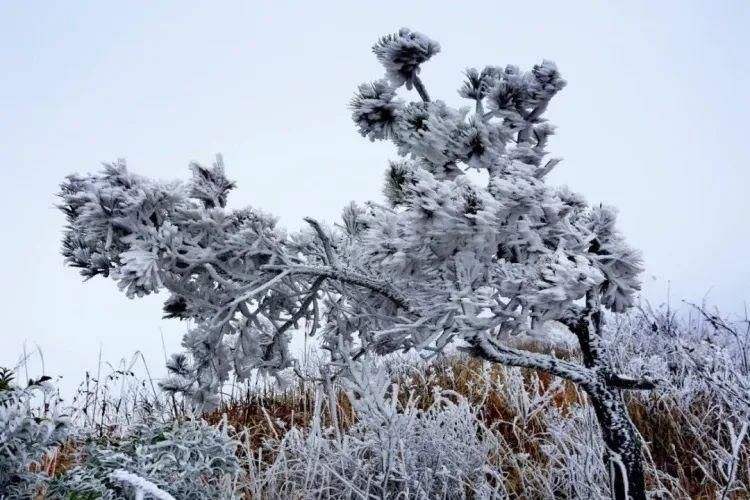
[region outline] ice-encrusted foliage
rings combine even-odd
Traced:
[[[164,408],[133,422],[133,414],[105,412],[84,399],[77,403],[97,415],[97,425],[78,420],[78,426],[57,428],[56,437],[43,433],[0,434],[0,463],[5,483],[0,485],[0,498],[236,498],[578,498],[611,499],[606,469],[600,457],[606,449],[597,435],[595,412],[585,392],[563,379],[456,355],[434,360],[421,360],[415,356],[357,357],[344,346],[337,367],[350,375],[318,384],[302,381],[294,392],[257,392],[236,407],[225,406],[210,416],[215,425],[192,419],[162,422],[170,417]],[[630,393],[628,403],[639,431],[649,445],[643,465],[653,498],[743,498],[750,487],[750,366],[750,323],[741,330],[711,314],[705,322],[683,323],[666,314],[630,313],[607,326],[606,341],[614,368],[647,373],[663,381],[656,394]],[[0,414],[4,430],[23,420],[27,427],[49,422],[38,419],[45,400],[26,400],[11,413]],[[562,331],[553,348],[572,362],[582,356]],[[542,350],[539,339],[519,335],[510,341],[514,347]],[[9,378],[0,372],[0,389],[9,389]],[[50,388],[44,377],[30,384]],[[331,374],[329,364],[318,365],[323,374]],[[258,414],[261,424],[244,418]],[[54,445],[66,439],[63,449]],[[16,476],[9,484],[7,473]]]
[[[32,410],[32,401],[39,391],[48,391],[50,387],[46,377],[29,383],[27,387],[19,387],[12,382],[12,373],[7,370],[0,370],[0,498],[20,498],[31,497],[38,489],[38,485],[48,478],[41,465],[45,456],[65,441],[68,431],[68,420],[62,416],[54,414],[46,415]]]
[[[87,277],[110,276],[130,298],[165,289],[171,294],[164,307],[166,316],[192,320],[193,326],[182,342],[189,356],[172,358],[166,390],[185,393],[203,410],[215,407],[219,390],[233,372],[241,382],[257,369],[274,375],[295,365],[288,352],[289,335],[301,326],[321,334],[334,362],[341,362],[342,346],[356,359],[367,351],[383,354],[399,351],[439,352],[452,342],[461,341],[477,356],[497,363],[540,370],[577,383],[591,396],[608,450],[605,459],[611,471],[629,476],[613,478],[614,497],[644,498],[639,444],[620,391],[653,388],[653,381],[623,376],[613,370],[603,340],[604,308],[619,314],[633,305],[641,270],[640,254],[627,245],[615,225],[615,210],[601,205],[589,206],[579,194],[546,184],[545,177],[561,160],[547,157],[547,146],[554,129],[543,116],[551,100],[567,84],[553,63],[545,60],[527,72],[513,65],[468,70],[459,94],[473,105],[459,108],[431,98],[420,76],[421,66],[439,52],[439,45],[424,35],[405,28],[378,41],[372,49],[386,71],[383,79],[361,85],[350,103],[354,121],[363,137],[392,141],[401,159],[390,164],[384,189],[389,204],[348,205],[340,223],[331,229],[308,217],[309,229],[290,236],[276,226],[275,218],[253,209],[229,210],[226,195],[233,188],[220,159],[210,168],[192,164],[193,179],[186,183],[161,183],[130,173],[122,161],[106,166],[101,174],[68,177],[59,194],[69,223],[63,241],[63,255]],[[508,338],[520,335],[544,335],[547,322],[562,322],[578,339],[584,356],[582,364],[508,347]],[[403,89],[417,91],[419,102],[399,96]],[[471,169],[483,175],[467,175]]]
[[[345,388],[358,420],[340,438],[322,426],[321,393],[317,398],[312,425],[309,430],[292,429],[279,440],[266,444],[278,458],[258,477],[257,491],[273,497],[293,497],[314,498],[321,495],[330,498],[370,497],[383,498],[464,498],[473,491],[481,498],[490,498],[502,488],[502,476],[487,463],[497,445],[496,437],[490,432],[482,433],[475,412],[465,398],[436,389],[434,403],[425,409],[419,407],[417,398],[408,396],[405,402],[398,399],[399,389],[385,368],[366,361],[357,371],[358,376],[346,382]]]
[[[275,272],[261,272],[263,265],[285,262],[288,254],[284,233],[275,227],[275,218],[251,209],[232,211],[225,209],[226,194],[234,185],[225,176],[220,158],[211,168],[192,164],[193,178],[189,183],[160,183],[130,173],[122,160],[106,166],[101,175],[70,176],[62,186],[63,210],[70,222],[63,241],[63,254],[70,265],[80,268],[86,278],[100,275],[114,279],[129,297],[146,295],[166,288],[171,294],[164,305],[165,317],[195,320],[196,326],[185,336],[184,345],[193,358],[189,366],[183,356],[180,365],[169,365],[176,378],[168,383],[170,388],[179,388],[208,407],[232,367],[240,374],[252,369],[280,370],[290,365],[285,342],[269,334],[272,322],[295,304],[287,296],[299,290],[293,281],[280,279]],[[252,313],[248,308],[252,300],[268,305],[272,312],[258,308]],[[272,279],[278,282],[274,287],[263,286]],[[234,316],[238,311],[244,312],[241,320]]]
[[[89,495],[101,499],[130,498],[139,489],[147,493],[159,490],[180,499],[197,499],[232,498],[241,470],[236,453],[238,444],[229,434],[230,429],[209,425],[201,421],[189,420],[164,424],[139,425],[133,428],[125,438],[111,441],[91,440],[80,449],[80,459],[75,466],[53,481],[49,487],[49,494],[65,497],[74,493],[85,497]]]
[[[69,218],[62,253],[86,278],[109,275],[130,298],[166,289],[171,293],[164,306],[165,316],[195,321],[183,344],[190,355],[170,364],[169,389],[184,391],[208,408],[231,371],[245,379],[254,368],[276,372],[292,365],[287,351],[288,335],[299,320],[329,321],[324,330],[335,347],[337,336],[357,334],[382,352],[413,348],[440,349],[458,337],[475,343],[479,337],[501,338],[541,330],[544,321],[568,319],[581,312],[577,302],[589,293],[617,313],[632,305],[641,267],[638,253],[627,246],[615,227],[615,211],[605,206],[589,207],[579,195],[546,185],[543,178],[559,160],[545,160],[548,137],[554,130],[542,116],[550,100],[566,84],[552,62],[545,61],[526,73],[513,66],[469,70],[460,94],[476,103],[474,111],[453,108],[441,101],[407,102],[395,96],[400,86],[418,79],[420,65],[438,52],[439,46],[423,35],[404,29],[377,42],[373,50],[386,69],[386,79],[362,85],[352,101],[353,118],[363,136],[393,142],[403,158],[388,167],[385,194],[394,209],[375,204],[348,209],[342,230],[315,228],[290,237],[277,227],[274,218],[254,209],[227,210],[226,195],[235,185],[226,178],[221,158],[211,168],[192,163],[193,178],[187,183],[162,183],[130,173],[122,160],[107,166],[101,174],[69,176],[61,190],[61,208]],[[479,185],[464,173],[469,168],[488,173],[486,185]]]
[[[385,79],[375,82],[362,84],[357,94],[352,98],[351,106],[354,110],[353,119],[361,134],[373,140],[391,139],[393,133],[393,127],[396,122],[396,114],[399,107],[398,102],[393,102],[395,95],[395,90]]]
[[[85,403],[84,412],[96,411],[102,422],[98,430],[75,424],[68,415],[81,410],[74,407],[62,407],[57,399],[52,396],[55,387],[46,376],[30,381],[25,388],[12,383],[12,371],[0,369],[0,499],[33,498],[176,498],[199,499],[234,498],[242,473],[234,430],[225,423],[211,425],[201,420],[183,419],[166,422],[152,418],[135,423],[131,414],[125,421],[104,423],[104,402],[101,410]]]
[[[398,33],[382,37],[373,47],[373,51],[386,70],[386,76],[395,87],[405,84],[410,90],[418,77],[421,64],[427,61],[441,50],[439,44],[420,33],[411,31],[407,28],[401,28]]]
[[[586,402],[586,393],[558,379],[542,378],[532,373],[482,362],[455,359],[427,363],[396,359],[382,365],[365,358],[351,370],[359,375],[341,381],[357,420],[338,434],[330,425],[325,393],[318,389],[310,428],[291,428],[256,452],[251,461],[253,496],[353,498],[371,495],[380,498],[612,498],[601,456],[606,450],[597,435],[595,411]],[[747,434],[747,405],[738,394],[747,394],[748,374],[741,365],[748,346],[737,348],[729,335],[693,324],[665,324],[663,314],[650,318],[633,313],[608,329],[613,365],[635,369],[647,367],[664,381],[657,394],[633,393],[628,402],[644,439],[651,444],[643,465],[653,498],[721,498],[742,497],[750,484],[750,441]],[[530,342],[530,338],[518,338],[517,343]],[[565,342],[556,347],[566,352]],[[721,366],[713,377],[715,363]],[[709,337],[712,343],[698,342]]]

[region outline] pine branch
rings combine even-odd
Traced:
[[[288,272],[290,274],[304,274],[330,278],[342,282],[364,287],[385,297],[398,307],[407,311],[413,311],[406,297],[399,291],[394,289],[389,283],[362,275],[356,272],[328,267],[304,266],[266,265],[261,267],[263,270]]]
[[[412,82],[415,88],[424,102],[430,102],[431,100],[429,95],[422,81],[416,74],[413,78]]]
[[[304,220],[314,229],[322,243],[323,244],[327,260],[327,264],[331,266],[336,267],[336,262],[330,239],[324,231],[318,221],[313,218],[309,217],[305,217]]]
[[[500,344],[484,335],[478,335],[473,341],[471,350],[474,355],[487,360],[505,365],[533,369],[551,374],[585,387],[593,384],[596,378],[592,369],[547,355],[508,347]]]

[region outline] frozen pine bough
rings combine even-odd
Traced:
[[[603,327],[605,310],[621,313],[632,307],[641,268],[640,255],[626,244],[616,228],[614,208],[588,204],[575,192],[546,184],[545,177],[561,160],[547,157],[547,142],[554,129],[543,117],[550,101],[566,84],[553,63],[545,61],[526,72],[514,66],[469,69],[459,93],[469,106],[456,108],[431,97],[420,75],[421,66],[441,50],[438,43],[419,33],[404,29],[380,39],[372,49],[385,68],[385,78],[360,86],[351,102],[354,123],[365,138],[393,142],[399,157],[385,170],[385,201],[346,206],[341,221],[330,228],[308,217],[309,229],[290,235],[278,227],[274,217],[256,209],[229,210],[225,204],[232,188],[220,157],[211,167],[192,164],[190,181],[165,183],[131,173],[122,160],[109,165],[96,175],[70,175],[62,185],[60,207],[69,219],[62,246],[66,260],[86,277],[111,277],[130,298],[167,290],[164,312],[169,317],[190,320],[193,327],[183,340],[186,354],[176,354],[167,365],[172,375],[163,388],[187,395],[199,409],[208,410],[217,405],[219,389],[232,375],[243,381],[257,371],[274,374],[295,366],[287,344],[300,325],[322,336],[331,358],[331,372],[347,373],[350,363],[368,355],[414,350],[433,354],[456,342],[466,347],[474,356],[503,365],[536,369],[577,384],[588,396],[600,428],[613,498],[645,498],[641,445],[623,399],[623,391],[654,388],[650,378],[620,374],[609,360]],[[508,346],[510,338],[520,335],[544,335],[552,321],[564,325],[578,340],[584,361],[579,363]]]

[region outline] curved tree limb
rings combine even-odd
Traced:
[[[543,354],[516,349],[501,345],[484,335],[478,335],[472,346],[472,352],[478,357],[505,365],[533,369],[545,372],[586,387],[594,383],[596,378],[594,371],[583,366]]]
[[[385,297],[398,307],[407,311],[412,312],[412,308],[407,299],[401,292],[393,288],[389,283],[366,276],[353,271],[329,267],[294,265],[290,266],[280,265],[266,265],[261,268],[268,271],[280,271],[298,275],[303,274],[329,278],[343,282],[363,287],[375,292]]]

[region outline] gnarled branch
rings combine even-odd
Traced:
[[[285,271],[291,274],[303,274],[329,278],[343,282],[363,287],[375,292],[387,298],[395,305],[400,308],[411,312],[412,309],[406,297],[399,291],[395,289],[387,282],[369,277],[349,270],[327,267],[296,265],[289,266],[281,265],[266,265],[261,268],[268,271]]]
[[[484,335],[478,335],[472,343],[471,352],[478,357],[505,365],[539,370],[559,377],[585,387],[594,383],[596,377],[593,370],[552,356],[516,349],[501,345]]]

